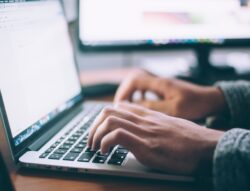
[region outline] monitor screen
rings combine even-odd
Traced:
[[[68,28],[59,0],[49,0],[47,1],[31,1],[11,3],[0,3],[0,88],[12,136],[16,147],[32,135],[40,130],[49,122],[61,113],[73,105],[79,98],[81,89],[75,64],[73,51],[68,32]]]
[[[79,35],[82,45],[86,47],[111,46],[162,45],[185,44],[221,44],[228,40],[250,39],[250,8],[246,6],[240,7],[240,0],[101,0],[80,0],[79,29]]]

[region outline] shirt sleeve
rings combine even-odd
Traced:
[[[216,84],[222,91],[225,97],[229,111],[230,125],[234,127],[236,126],[245,127],[250,127],[250,82],[246,81],[238,81],[236,82],[220,82]]]
[[[237,190],[244,191],[250,191],[250,131],[241,129],[232,129],[224,134],[224,135],[219,141],[216,147],[214,155],[213,164],[213,173],[214,185],[215,191],[233,191]]]

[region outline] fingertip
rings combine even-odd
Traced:
[[[105,147],[102,143],[100,147],[101,154],[104,154],[108,152],[108,149],[106,147],[106,145]]]
[[[104,155],[107,153],[108,153],[108,149],[104,148],[101,147],[100,150],[101,154]]]
[[[116,98],[115,96],[114,101],[114,102],[116,105],[119,101],[120,103],[120,98]]]
[[[97,146],[93,145],[89,148],[91,148],[91,151],[96,151],[96,147]]]
[[[93,139],[92,141],[93,137],[92,135],[89,131],[89,134],[87,143],[90,147],[92,144],[92,143]]]
[[[114,102],[116,103],[121,102],[127,100],[126,96],[124,95],[117,95],[116,97],[115,95]]]
[[[88,139],[87,143],[87,147],[91,147],[91,143],[92,144],[90,140]]]
[[[96,150],[98,146],[97,145],[96,141],[94,140],[93,139],[91,146],[92,150]]]

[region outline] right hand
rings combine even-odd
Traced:
[[[218,113],[224,109],[226,105],[224,95],[218,87],[206,87],[193,84],[183,81],[176,79],[167,79],[155,76],[145,71],[141,70],[137,70],[130,75],[123,81],[116,94],[115,98],[115,102],[125,101],[125,100],[133,102],[132,97],[135,91],[140,90],[143,94],[147,91],[151,91],[157,94],[161,99],[153,101],[143,99],[135,102],[146,107],[150,109],[158,111],[175,117],[179,117],[191,120],[195,120],[203,118]]]
[[[97,150],[100,148],[102,154],[107,153],[112,146],[119,145],[123,146],[127,149],[132,152],[139,162],[148,167],[170,173],[186,174],[211,173],[213,154],[218,141],[224,132],[202,127],[190,121],[178,118],[168,116],[162,113],[150,110],[137,105],[126,103],[120,103],[110,107],[106,107],[100,114],[92,125],[89,134],[88,145],[93,150]]]

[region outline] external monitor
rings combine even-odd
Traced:
[[[250,8],[246,4],[242,5],[239,0],[147,0],[79,0],[79,36],[81,45],[84,50],[96,50],[101,49],[123,50],[127,49],[132,50],[144,49],[146,48],[153,49],[159,47],[169,48],[180,47],[199,47],[200,45],[217,46],[247,45],[250,44]]]

